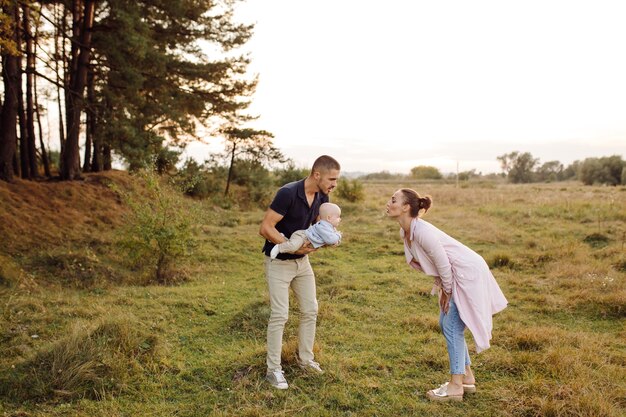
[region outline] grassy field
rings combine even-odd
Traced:
[[[194,255],[180,266],[190,279],[177,286],[131,285],[134,271],[124,266],[114,242],[125,208],[98,180],[70,187],[54,184],[30,192],[54,193],[55,210],[17,196],[26,183],[0,187],[0,206],[6,246],[0,252],[0,303],[2,310],[0,357],[0,415],[11,416],[289,416],[618,416],[626,414],[626,187],[584,187],[578,184],[509,185],[490,183],[468,183],[459,188],[443,184],[365,183],[367,199],[358,204],[334,200],[343,206],[343,243],[337,248],[319,250],[310,257],[316,273],[320,308],[315,356],[327,372],[321,376],[306,375],[295,365],[297,306],[293,305],[285,336],[283,359],[290,390],[276,391],[264,384],[266,324],[269,312],[258,227],[264,211],[226,211],[201,202],[189,201],[199,244]],[[508,308],[494,318],[492,349],[472,356],[473,342],[467,332],[479,392],[456,404],[432,404],[424,393],[446,381],[448,369],[444,338],[439,332],[437,300],[429,295],[432,280],[411,270],[405,263],[397,224],[383,216],[385,202],[399,186],[409,186],[433,197],[434,205],[426,219],[485,256],[510,303]],[[83,200],[91,192],[102,204],[93,203],[64,224],[55,225],[51,218],[67,214],[62,205]],[[28,207],[39,232],[9,234]],[[129,179],[117,174],[112,180],[129,184]]]

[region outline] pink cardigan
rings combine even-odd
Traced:
[[[417,218],[411,222],[411,231],[410,235],[411,247],[404,243],[405,254],[407,263],[415,269],[420,270],[428,275],[440,278],[443,289],[447,292],[451,291],[462,320],[473,335],[476,345],[476,351],[480,352],[490,347],[492,324],[492,316],[507,307],[507,301],[483,258],[478,254],[424,220]],[[404,239],[404,230],[400,229],[400,234]]]

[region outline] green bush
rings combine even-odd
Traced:
[[[228,195],[225,195],[228,176],[229,167],[222,164],[215,158],[201,165],[192,160],[187,160],[183,166],[172,179],[174,185],[182,190],[187,195],[199,198],[212,200],[214,204],[223,208],[233,208],[248,209],[267,206],[275,190],[274,179],[269,170],[257,161],[247,160],[236,160],[231,172],[231,180],[229,185]]]
[[[622,182],[622,174],[626,164],[618,154],[613,156],[598,158],[588,158],[583,161],[580,168],[580,180],[586,185],[600,184],[617,185]]]
[[[275,185],[279,187],[289,183],[301,180],[305,178],[309,175],[309,170],[306,168],[296,168],[292,161],[285,168],[274,171]]]
[[[434,180],[442,179],[442,175],[440,171],[436,167],[428,166],[416,166],[411,169],[411,174],[412,178],[419,179],[436,179]]]
[[[217,195],[222,195],[224,191],[226,182],[226,170],[222,167],[208,167],[201,165],[193,159],[187,159],[185,163],[172,178],[172,182],[176,187],[181,189],[185,194],[193,197],[205,199]]]
[[[126,219],[126,225],[122,228],[119,243],[131,261],[137,266],[146,266],[154,272],[153,278],[157,283],[169,284],[184,280],[184,276],[181,272],[177,261],[187,256],[196,244],[191,228],[192,221],[195,217],[178,192],[170,187],[161,183],[160,178],[152,171],[144,170],[135,175],[144,185],[145,194],[123,192],[117,189],[130,209]]]
[[[276,190],[274,183],[269,171],[260,162],[249,160],[238,160],[233,167],[231,188],[229,193],[229,197],[236,201],[238,206],[243,209],[250,209],[256,206],[257,207],[265,208],[270,202],[272,197]]]
[[[358,177],[363,180],[402,180],[406,179],[406,175],[395,173],[391,173],[388,171],[384,170],[379,172],[371,173]]]
[[[350,180],[344,179],[340,179],[337,189],[337,193],[338,197],[351,202],[359,202],[364,200],[364,192],[363,185],[360,181],[356,179]]]

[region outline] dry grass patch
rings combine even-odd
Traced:
[[[35,255],[30,261],[28,265],[29,269],[38,276],[62,285],[78,288],[90,288],[96,285],[102,285],[106,286],[113,283],[120,283],[123,279],[119,273],[110,266],[102,261],[99,256],[88,248],[64,251],[56,250]]]
[[[4,255],[0,254],[0,285],[8,288],[17,286],[32,285],[28,283],[32,281],[32,277],[24,271],[24,269],[14,262],[12,258]]]
[[[401,322],[401,326],[405,329],[410,332],[423,331],[440,332],[440,328],[439,323],[436,317],[434,315],[430,316],[411,316],[404,318]]]
[[[129,316],[105,319],[95,326],[82,323],[74,325],[65,337],[43,348],[33,356],[0,373],[0,395],[8,400],[17,401],[30,400],[90,398],[95,399],[104,399],[112,395],[131,388],[129,384],[132,378],[147,369],[155,367],[160,345],[159,338],[142,330],[141,324]]]

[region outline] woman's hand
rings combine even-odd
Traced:
[[[451,293],[446,293],[442,288],[441,293],[439,299],[440,310],[445,314],[447,314],[449,309],[449,304],[451,296]]]

